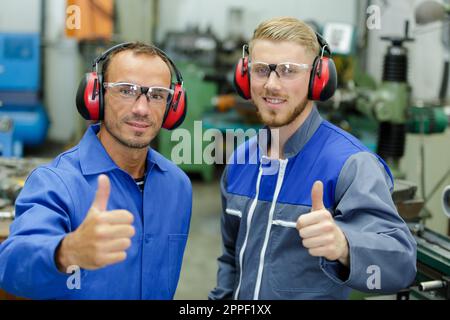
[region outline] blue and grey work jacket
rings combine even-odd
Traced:
[[[388,293],[395,292],[411,284],[416,274],[416,244],[407,226],[398,213],[392,199],[393,181],[389,168],[381,158],[372,153],[353,136],[322,119],[315,106],[305,122],[287,142],[284,149],[285,159],[277,160],[264,157],[258,135],[238,147],[226,168],[221,181],[223,209],[221,224],[223,243],[223,254],[218,258],[219,265],[217,286],[209,295],[210,299],[347,299],[351,288],[372,293]],[[312,257],[302,245],[302,240],[295,226],[299,216],[311,212],[311,189],[316,180],[322,181],[324,186],[323,202],[348,240],[350,265],[348,269],[336,261],[330,261],[322,257]],[[256,158],[255,162],[239,160]]]

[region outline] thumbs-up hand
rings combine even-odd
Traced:
[[[76,265],[82,268],[90,270],[98,269],[108,265],[117,263],[126,259],[126,254],[125,250],[131,246],[131,239],[135,233],[133,225],[134,216],[127,210],[117,210],[107,211],[107,206],[110,194],[110,183],[109,178],[105,175],[100,175],[98,179],[98,188],[93,202],[82,224],[73,232],[68,234],[61,243],[55,255],[57,264],[60,271],[65,272],[70,265]]]
[[[323,257],[331,261],[338,260],[345,266],[349,266],[349,252],[347,239],[342,231],[335,222],[330,212],[325,207],[323,203],[323,185],[321,181],[315,181],[311,192],[312,204],[311,212],[307,214],[303,214],[298,218],[296,226],[302,240],[302,244],[308,251],[311,256]]]

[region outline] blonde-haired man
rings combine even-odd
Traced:
[[[219,259],[218,284],[208,297],[213,299],[347,299],[351,288],[373,292],[395,292],[410,285],[416,274],[416,244],[407,226],[398,214],[392,200],[393,179],[389,169],[382,159],[368,150],[357,139],[321,118],[313,102],[322,98],[321,88],[314,84],[319,59],[324,48],[323,40],[303,22],[293,18],[276,18],[261,23],[255,31],[249,46],[249,91],[246,98],[251,98],[261,119],[268,127],[271,139],[266,154],[261,147],[259,136],[239,146],[230,160],[254,153],[258,160],[256,164],[249,163],[241,164],[230,161],[222,177],[221,186],[223,205],[222,223],[223,253]]]

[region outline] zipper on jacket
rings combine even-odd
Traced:
[[[260,254],[260,260],[258,270],[253,300],[258,300],[260,291],[262,278],[264,267],[265,256],[267,248],[270,235],[271,228],[273,221],[273,217],[277,201],[284,178],[286,167],[289,159],[279,159],[280,165],[275,190],[269,213],[269,218],[266,230],[265,237],[261,253]]]
[[[249,234],[251,221],[256,207],[259,195],[259,191],[260,183],[263,171],[263,168],[261,163],[260,166],[257,179],[256,189],[256,193],[255,198],[252,203],[247,217],[247,221],[245,239],[242,247],[239,254],[239,261],[240,269],[239,280],[237,288],[234,297],[235,300],[239,299],[238,298],[239,293],[242,279],[243,269],[243,258],[247,243]]]

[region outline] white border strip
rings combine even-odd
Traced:
[[[239,210],[231,209],[227,208],[226,211],[226,213],[233,216],[238,216],[236,217],[242,218],[242,212]]]
[[[292,228],[296,228],[296,222],[293,222],[281,220],[275,220],[271,223],[274,225],[278,225],[284,227]]]
[[[251,221],[258,201],[260,184],[263,171],[262,165],[261,163],[259,170],[257,181],[256,190],[256,195],[254,200],[251,205],[247,218],[247,222],[245,238],[244,242],[239,254],[239,265],[240,269],[239,280],[237,288],[234,297],[235,300],[238,300],[238,297],[242,280],[243,268],[243,260],[244,252],[246,248],[249,234]]]

